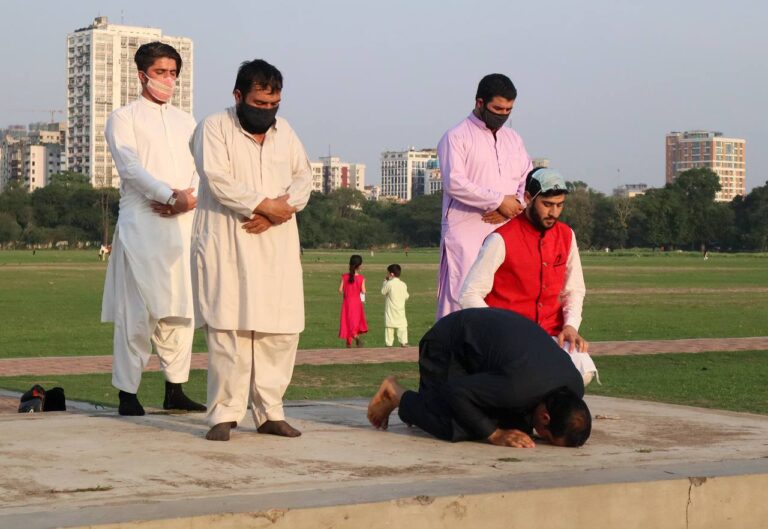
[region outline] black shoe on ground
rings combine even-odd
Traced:
[[[123,416],[141,416],[145,415],[145,411],[138,399],[136,394],[127,393],[121,390],[119,392],[119,400],[120,402],[118,410],[119,414]]]
[[[203,412],[207,410],[206,406],[193,401],[184,394],[180,383],[171,383],[166,380],[165,387],[165,396],[163,405],[163,409],[168,410],[177,410]]]

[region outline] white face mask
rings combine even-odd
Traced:
[[[142,72],[145,76],[147,80],[146,89],[153,98],[164,103],[169,101],[173,95],[175,87],[175,79],[170,77],[161,79],[156,79],[149,77],[146,73]]]

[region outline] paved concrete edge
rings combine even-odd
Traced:
[[[549,528],[580,527],[576,520],[580,513],[592,513],[585,520],[592,529],[615,527],[674,527],[763,528],[748,521],[768,519],[768,505],[760,499],[768,483],[768,458],[691,464],[520,474],[500,479],[479,478],[470,480],[445,479],[426,482],[408,482],[370,487],[340,486],[314,490],[218,497],[190,498],[183,501],[150,500],[137,505],[82,508],[64,511],[0,515],[0,526],[33,529],[63,528],[120,529],[136,528],[191,529],[200,527],[233,528],[289,527],[293,529],[332,527],[341,529],[365,526],[369,529],[407,524],[411,528],[430,527],[439,520],[446,527],[467,527],[466,515],[455,517],[461,526],[445,519],[445,504],[470,501],[462,509],[465,513],[475,505],[473,526],[497,527],[515,526],[510,516],[527,526],[534,519],[545,517]],[[718,479],[721,486],[712,498],[691,509],[692,489]],[[667,505],[671,500],[680,510],[672,521]],[[534,507],[537,513],[528,518],[520,514]],[[697,516],[703,520],[704,524],[690,525],[691,518]],[[745,503],[750,507],[734,511],[734,504]],[[719,512],[711,510],[724,504],[732,508]],[[439,511],[430,513],[428,508],[436,503]],[[413,520],[413,514],[421,514],[422,523]],[[482,516],[497,516],[492,524]],[[410,506],[423,512],[414,513]]]

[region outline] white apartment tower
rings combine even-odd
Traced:
[[[381,195],[389,197],[396,197],[401,200],[409,201],[416,196],[430,193],[430,178],[439,167],[436,149],[425,149],[417,150],[412,147],[405,151],[384,151],[381,156],[381,178],[382,186]]]
[[[88,174],[94,187],[119,187],[119,179],[103,134],[107,118],[112,111],[133,101],[142,92],[133,55],[142,44],[156,41],[161,41],[174,47],[181,55],[183,64],[171,104],[187,112],[192,112],[193,79],[193,44],[190,38],[164,36],[161,29],[110,24],[107,17],[97,17],[90,26],[76,30],[67,36],[67,120],[68,124],[67,145],[68,170]]]
[[[343,162],[339,157],[331,156],[319,157],[320,162],[311,162],[313,179],[312,190],[324,193],[329,193],[340,188],[352,188],[363,192],[365,185],[365,164]]]

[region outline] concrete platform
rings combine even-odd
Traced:
[[[296,440],[256,434],[251,421],[234,431],[230,443],[206,442],[204,416],[153,414],[140,418],[121,418],[113,410],[0,416],[0,529],[35,529],[57,527],[162,528],[382,528],[387,527],[536,528],[768,528],[768,506],[764,500],[768,484],[768,417],[592,396],[587,399],[595,417],[592,439],[580,450],[540,446],[534,449],[501,448],[479,443],[450,444],[433,439],[394,420],[389,432],[377,432],[366,424],[364,401],[292,402],[287,410],[290,420],[305,433]]]

